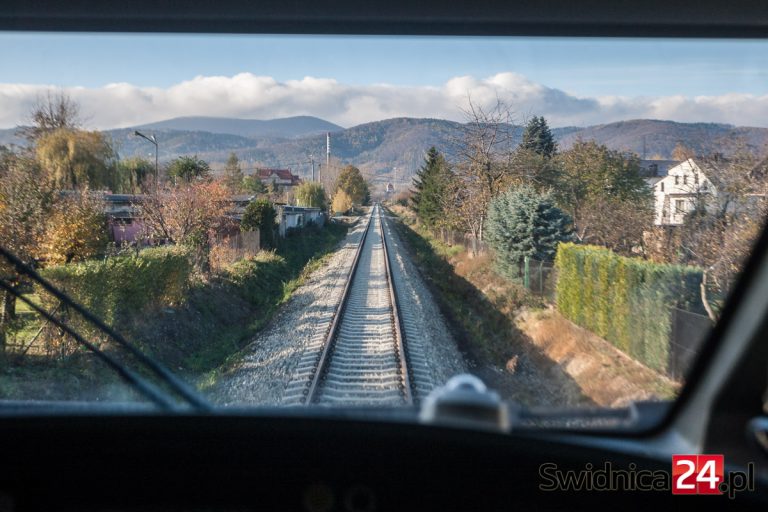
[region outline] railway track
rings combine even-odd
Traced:
[[[413,401],[402,322],[398,309],[397,298],[379,206],[374,206],[357,250],[335,314],[328,327],[322,347],[312,361],[311,379],[307,380],[302,391],[304,404],[334,405],[394,405],[411,404]]]

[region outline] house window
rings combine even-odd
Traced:
[[[664,184],[663,180],[660,184],[660,191],[663,192],[664,192]]]
[[[675,185],[679,185],[679,176],[675,176]]]
[[[699,179],[698,174],[695,174],[694,177],[694,183],[697,184],[699,183]]]
[[[683,184],[686,185],[687,185],[687,176],[683,176]]]
[[[684,213],[685,211],[685,201],[683,200],[676,200],[675,203],[675,207],[676,213]]]

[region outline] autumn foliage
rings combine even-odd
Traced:
[[[83,261],[103,253],[108,243],[107,219],[103,202],[99,197],[92,195],[86,190],[68,195],[57,201],[51,212],[42,246],[43,257],[49,264],[58,264]]]

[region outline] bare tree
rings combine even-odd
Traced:
[[[21,128],[20,133],[31,142],[35,142],[43,135],[58,129],[79,129],[82,125],[82,121],[79,104],[73,100],[68,94],[61,90],[55,93],[49,89],[44,96],[39,96],[29,115],[30,126]]]
[[[510,173],[514,150],[514,134],[513,115],[508,106],[499,100],[489,109],[473,103],[470,98],[468,107],[464,113],[467,119],[461,138],[453,142],[454,148],[454,182],[449,196],[454,203],[457,224],[477,241],[482,240],[485,217],[490,201],[510,184]]]
[[[196,253],[198,266],[205,270],[208,266],[208,253],[215,233],[232,222],[227,216],[228,205],[227,200],[228,194],[225,188],[216,182],[197,182],[187,184],[149,196],[139,205],[146,238],[154,243],[171,243],[193,248]]]

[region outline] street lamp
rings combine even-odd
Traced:
[[[157,194],[158,188],[159,177],[158,156],[158,144],[155,136],[153,133],[150,138],[137,130],[135,130],[133,135],[141,137],[154,144],[155,148],[155,168],[156,174],[155,179],[156,177],[155,184],[155,194]]]

